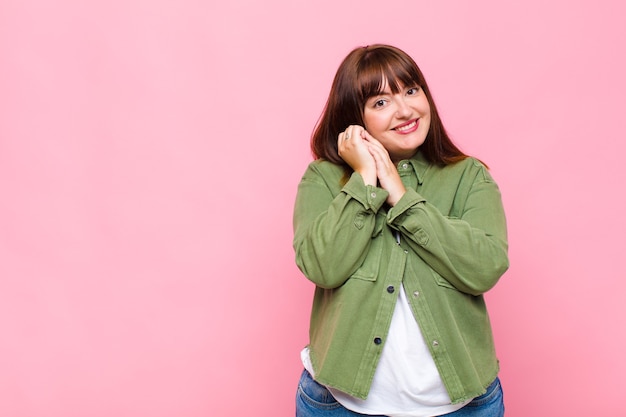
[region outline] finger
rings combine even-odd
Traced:
[[[386,157],[384,158],[390,159],[389,154],[387,150],[380,142],[375,139],[371,140],[373,141],[368,141],[368,147],[373,150],[376,150],[380,155]]]
[[[365,139],[370,142],[375,143],[380,143],[377,139],[372,136],[368,131],[364,129],[361,133],[362,138]]]
[[[344,149],[344,145],[345,139],[344,140],[345,134],[345,132],[341,132],[338,136],[337,141],[337,148],[339,153],[341,154]]]
[[[363,133],[361,133],[365,130],[362,126],[356,125],[349,125],[344,132],[346,135],[345,139],[348,140],[354,139],[358,137],[363,138]]]
[[[381,149],[373,145],[369,147],[369,151],[372,156],[375,160],[379,169],[388,169],[389,159],[388,155],[385,149]]]

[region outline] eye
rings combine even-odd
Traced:
[[[407,90],[407,95],[415,95],[419,93],[420,87],[418,86],[414,87],[413,87]]]
[[[379,108],[384,106],[386,102],[382,99],[381,99],[374,101],[372,105],[375,108]]]

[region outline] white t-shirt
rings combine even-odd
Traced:
[[[440,415],[456,411],[468,403],[452,404],[448,394],[409,305],[404,288],[400,285],[399,298],[393,314],[389,332],[367,399],[358,399],[339,390],[329,387],[332,394],[345,408],[362,414],[385,415],[391,417],[424,417]],[[304,367],[314,376],[308,349],[304,348],[301,355]]]

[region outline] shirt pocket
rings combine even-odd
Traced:
[[[447,280],[442,276],[435,271],[431,269],[431,272],[434,277],[436,284],[442,287],[448,288],[456,290],[456,288]]]
[[[385,225],[385,216],[379,213],[376,217],[376,223],[372,235],[368,252],[362,264],[354,273],[351,277],[352,278],[368,281],[376,281],[381,267],[382,251],[384,243],[383,233],[382,232]]]

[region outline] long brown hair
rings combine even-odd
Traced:
[[[351,125],[364,125],[363,112],[366,101],[371,97],[380,94],[386,81],[394,94],[399,92],[402,86],[419,85],[424,92],[430,106],[430,128],[424,143],[419,149],[429,162],[441,165],[451,164],[467,157],[460,149],[456,147],[448,135],[439,116],[432,96],[422,72],[412,58],[400,49],[387,45],[377,44],[354,49],[343,61],[336,73],[326,105],[312,135],[311,142],[311,149],[315,159],[324,159],[351,170],[338,154],[337,143],[338,134]]]

